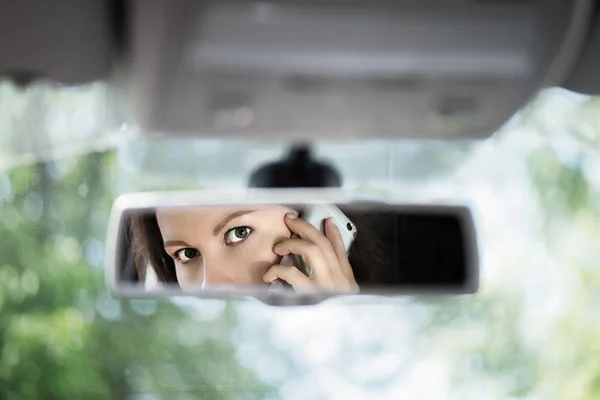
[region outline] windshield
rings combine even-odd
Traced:
[[[282,155],[287,148],[284,142],[136,139],[126,126],[107,133],[97,124],[103,106],[94,107],[94,99],[104,96],[104,86],[21,93],[5,85],[1,88],[0,154],[4,167],[0,181],[0,386],[3,398],[258,399],[392,398],[423,399],[506,398],[590,399],[600,397],[600,351],[596,354],[600,325],[597,307],[600,283],[600,102],[555,88],[542,93],[493,137],[481,142],[404,141],[316,142],[316,155],[340,168],[345,187],[372,193],[389,189],[400,198],[408,193],[430,193],[471,203],[480,240],[481,282],[477,296],[381,299],[368,297],[334,299],[314,307],[274,308],[252,300],[231,302],[217,300],[179,299],[121,301],[113,299],[104,288],[104,240],[109,211],[116,194],[141,190],[243,187],[252,169]],[[52,154],[30,151],[39,140],[55,143]],[[21,163],[15,156],[29,154]],[[69,143],[71,151],[59,153]]]

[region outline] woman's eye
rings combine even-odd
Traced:
[[[225,239],[227,244],[237,243],[242,241],[246,239],[252,232],[252,228],[244,226],[240,227],[233,228],[226,232]]]
[[[200,255],[199,251],[193,248],[184,248],[175,253],[176,258],[182,263],[185,263],[199,256]]]

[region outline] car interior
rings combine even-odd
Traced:
[[[600,0],[47,0],[0,0],[0,398],[231,399],[480,399],[600,399],[598,292],[600,245]]]

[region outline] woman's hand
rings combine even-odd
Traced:
[[[285,281],[291,285],[297,291],[327,291],[349,293],[359,293],[359,287],[356,282],[340,232],[333,218],[327,218],[325,222],[325,235],[316,228],[306,221],[288,213],[284,219],[290,230],[300,236],[299,238],[291,238],[278,243],[273,249],[276,254],[283,256],[290,254],[300,255],[310,271],[309,277],[297,268],[284,265],[274,265],[263,277],[265,282],[270,283],[277,279]]]

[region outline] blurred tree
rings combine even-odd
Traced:
[[[560,308],[547,331],[544,351],[540,352],[537,363],[540,375],[536,393],[543,397],[551,397],[565,399],[600,399],[600,347],[597,339],[600,334],[600,316],[596,311],[600,290],[600,186],[591,180],[595,171],[600,171],[600,103],[597,98],[578,99],[559,121],[546,121],[543,112],[532,112],[528,119],[538,128],[533,131],[540,139],[540,146],[529,154],[527,162],[531,180],[543,214],[546,250],[556,261],[565,278],[563,282],[566,294],[561,297]],[[546,94],[546,103],[565,101],[561,92]]]
[[[113,194],[111,176],[115,160],[113,153],[93,153],[83,157],[17,168],[0,177],[0,354],[0,399],[27,399],[104,398],[119,399],[140,398],[147,394],[154,398],[208,398],[213,399],[264,398],[270,391],[251,373],[238,364],[230,332],[236,324],[235,314],[225,302],[217,318],[210,320],[195,317],[194,311],[168,301],[116,301],[108,294],[104,286],[103,241]]]
[[[532,148],[525,160],[529,176],[544,223],[545,247],[548,257],[559,264],[559,273],[565,276],[563,293],[546,293],[545,297],[551,299],[560,296],[560,306],[551,316],[537,319],[550,321],[541,339],[528,340],[525,333],[536,328],[527,320],[526,301],[530,293],[522,292],[513,287],[506,287],[499,291],[483,290],[472,299],[417,299],[412,305],[416,321],[420,321],[417,331],[419,336],[411,346],[413,357],[434,353],[437,348],[453,365],[452,387],[485,386],[485,382],[495,382],[486,398],[519,398],[600,399],[600,350],[597,339],[600,334],[600,314],[595,309],[600,299],[600,188],[589,181],[591,166],[600,166],[600,103],[596,98],[574,104],[557,91],[543,94],[528,106],[515,123],[517,127],[528,127],[538,144]],[[559,106],[569,104],[560,119],[561,124],[544,120],[550,115],[548,105]],[[498,134],[494,139],[498,144],[506,140],[507,131]],[[523,269],[529,268],[524,257],[521,261]],[[524,280],[526,276],[516,276],[514,280]]]

